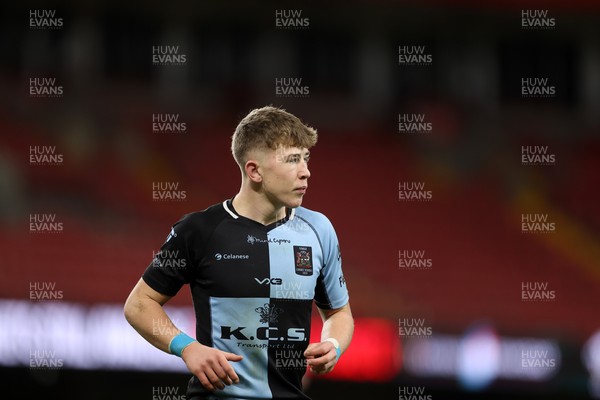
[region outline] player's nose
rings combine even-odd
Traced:
[[[310,176],[311,175],[309,169],[308,170],[308,165],[306,162],[302,162],[302,164],[299,171],[299,175],[301,179],[308,179]]]

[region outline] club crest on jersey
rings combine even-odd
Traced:
[[[311,276],[313,274],[312,255],[312,248],[309,246],[293,246],[294,250],[295,271],[297,275],[307,276]]]
[[[254,310],[260,315],[260,323],[278,323],[277,317],[283,312],[283,310],[268,303],[265,303],[263,307],[259,307]]]

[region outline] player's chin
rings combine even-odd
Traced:
[[[302,205],[303,195],[297,195],[287,201],[285,205],[289,208],[296,208]]]

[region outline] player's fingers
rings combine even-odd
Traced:
[[[225,385],[212,369],[210,367],[205,370],[205,373],[208,379],[214,388],[218,389],[222,389],[226,386]]]
[[[330,372],[334,367],[335,366],[335,362],[328,362],[327,364],[321,365],[311,366],[311,372],[312,372],[316,374],[322,374]]]
[[[225,360],[220,363],[221,368],[223,369],[226,375],[230,378],[232,382],[236,384],[239,383],[239,378],[231,364]]]
[[[335,351],[330,351],[327,353],[313,358],[308,360],[308,364],[312,366],[321,366],[333,361],[336,357],[336,355]]]
[[[328,341],[325,342],[315,343],[309,345],[305,351],[304,355],[306,357],[310,356],[319,357],[333,350],[335,351],[333,344]]]
[[[204,372],[200,372],[200,373],[196,375],[200,382],[202,386],[206,389],[210,391],[214,391],[216,389],[215,388],[210,381]]]
[[[225,371],[221,364],[219,359],[219,361],[217,361],[213,367],[214,372],[221,381],[227,385],[231,385],[232,384],[232,380],[231,379]]]
[[[226,352],[222,352],[227,360],[237,362],[237,361],[241,361],[243,358],[243,356],[232,353]]]
[[[311,343],[313,344],[309,344],[309,345],[305,351],[304,354],[305,357],[312,357],[317,356],[327,351],[321,348],[323,344],[324,343]]]

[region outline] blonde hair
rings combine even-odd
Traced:
[[[249,151],[261,148],[274,150],[279,146],[286,146],[304,148],[310,148],[316,144],[318,136],[315,129],[306,125],[298,118],[292,114],[287,112],[283,109],[270,106],[264,107],[252,110],[249,114],[240,121],[232,137],[231,149],[234,158],[242,169],[245,165]]]

